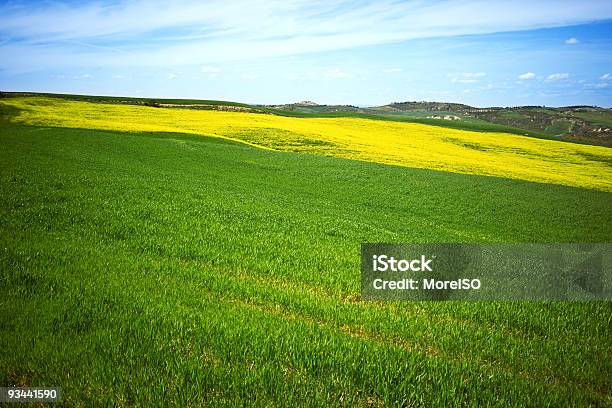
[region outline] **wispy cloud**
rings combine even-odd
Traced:
[[[556,73],[554,74],[550,74],[547,78],[547,80],[554,81],[566,79],[570,78],[569,77],[569,73]]]
[[[572,45],[578,44],[580,42],[577,38],[573,37],[571,37],[565,41],[565,44]]]
[[[527,72],[527,73],[522,74],[518,76],[518,79],[521,80],[530,80],[535,79],[536,76],[535,73],[531,72]]]
[[[200,70],[203,73],[219,73],[220,71],[220,69],[216,67],[212,66],[202,66]]]
[[[392,68],[386,68],[382,69],[382,72],[385,73],[399,73],[404,71],[404,69],[399,67],[394,67]]]
[[[168,75],[168,79],[172,80],[177,78],[177,75],[175,73],[171,73]]]
[[[231,61],[335,50],[421,38],[479,34],[562,26],[612,18],[612,3],[601,1],[577,2],[570,0],[518,0],[513,2],[472,0],[461,1],[443,0],[436,2],[382,0],[313,2],[306,0],[276,0],[254,3],[249,0],[224,1],[218,0],[203,2],[192,0],[165,1],[159,0],[115,1],[101,0],[93,3],[11,2],[0,6],[1,21],[0,36],[12,40],[0,47],[0,67],[65,66],[168,66],[204,63],[208,61]]]
[[[582,84],[584,88],[589,89],[604,89],[609,87],[609,83],[605,82],[593,83],[589,83],[587,82]]]
[[[600,80],[605,80],[603,81],[612,80],[612,74],[608,73],[605,74],[600,77]]]
[[[208,78],[209,79],[213,79],[218,77],[221,71],[218,67],[206,65],[201,67],[200,71],[205,74]]]
[[[461,83],[473,83],[478,82],[480,78],[486,76],[486,73],[482,72],[465,72],[467,73],[453,74],[449,74],[449,78],[450,77],[452,82]]]
[[[324,77],[328,79],[344,79],[349,78],[352,76],[350,75],[344,71],[338,68],[335,68],[324,72]]]

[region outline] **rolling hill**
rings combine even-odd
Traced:
[[[297,118],[241,111],[177,109],[163,109],[147,106],[137,106],[122,104],[103,104],[45,97],[17,97],[4,99],[0,104],[17,112],[10,117],[12,121],[31,125],[139,132],[146,131],[188,133],[225,138],[268,149],[326,155],[410,167],[435,169],[460,173],[496,176],[598,189],[608,191],[612,190],[612,149],[533,138],[506,133],[480,132],[446,128],[417,123],[373,120],[353,117],[317,117]]]
[[[36,93],[24,92],[0,92],[0,98],[18,96],[45,96],[70,100],[103,103],[139,105],[154,107],[179,108],[205,110],[219,110],[261,113],[292,117],[351,117],[387,121],[398,121],[477,131],[503,132],[556,140],[607,146],[612,146],[612,109],[587,106],[574,106],[554,108],[546,107],[506,107],[477,108],[462,104],[442,102],[403,102],[374,107],[361,107],[350,105],[320,105],[311,101],[277,105],[255,105],[235,102],[211,100],[165,99]]]

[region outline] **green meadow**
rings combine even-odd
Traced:
[[[365,242],[610,242],[612,237],[612,193],[557,185],[392,166],[331,157],[265,150],[221,139],[192,135],[160,133],[127,133],[20,125],[0,121],[0,385],[61,386],[64,406],[313,406],[317,407],[448,406],[612,406],[612,303],[606,302],[368,302],[360,300],[360,243]]]

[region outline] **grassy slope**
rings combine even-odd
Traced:
[[[612,229],[611,194],[567,187],[395,167],[326,157],[266,151],[217,139],[171,134],[127,134],[82,130],[41,128],[0,124],[0,343],[0,384],[62,385],[67,404],[177,405],[226,404],[346,406],[495,404],[499,406],[611,405],[611,303],[365,303],[359,301],[359,246],[362,241],[511,242],[610,242]]]
[[[612,127],[612,114],[602,112],[593,111],[589,112],[577,112],[573,114],[582,119],[591,123],[605,127]]]
[[[290,118],[250,113],[171,109],[161,109],[150,107],[65,101],[55,98],[28,98],[9,98],[0,102],[0,109],[7,107],[19,109],[19,113],[11,118],[17,122],[36,125],[120,131],[151,131],[180,132],[223,137],[277,150],[304,152],[411,167],[426,168],[462,173],[488,175],[612,191],[612,150],[604,147],[579,145],[500,133],[488,133],[449,129],[412,123],[384,122],[353,118]]]

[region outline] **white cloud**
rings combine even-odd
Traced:
[[[219,73],[220,71],[220,69],[216,67],[212,66],[202,66],[200,71],[203,73]]]
[[[349,74],[338,68],[337,68],[324,72],[324,77],[328,79],[346,79],[351,77]]]
[[[612,80],[612,74],[608,73],[605,74],[600,77],[600,80],[604,80],[604,81],[608,80]]]
[[[554,73],[556,74],[552,74],[547,77],[547,80],[555,81],[558,80],[568,79],[569,77],[569,73]]]
[[[218,77],[221,72],[221,71],[218,67],[206,65],[201,67],[200,71],[205,74],[207,75],[208,79],[213,79]]]
[[[528,72],[523,74],[522,74],[518,76],[518,79],[521,80],[531,80],[535,78],[537,76],[532,72]]]
[[[465,72],[467,73],[455,74],[450,74],[448,75],[451,79],[452,82],[461,83],[473,83],[478,82],[480,78],[486,76],[486,73],[482,72]]]
[[[475,78],[480,78],[486,76],[486,73],[482,72],[477,72],[475,73],[464,73],[460,74],[464,77]]]
[[[254,80],[259,78],[260,76],[257,74],[249,73],[245,73],[241,75],[242,80],[243,79],[250,80]]]
[[[608,88],[609,84],[608,82],[601,82],[599,83],[584,83],[583,86],[584,88],[589,89],[599,89]]]
[[[573,37],[571,37],[565,41],[565,44],[572,45],[578,44],[580,42],[577,38]]]
[[[0,4],[0,34],[13,40],[0,48],[0,67],[63,66],[173,66],[189,64],[202,64],[208,61],[231,61],[336,50],[414,39],[513,31],[573,25],[586,22],[612,19],[612,2],[600,1],[546,0],[487,1],[479,0],[424,2],[418,0],[396,1],[391,0],[351,2],[342,0],[323,2],[295,0],[257,2],[256,8],[250,0],[213,0],[205,2],[190,0],[165,1],[161,0],[99,0],[95,2],[41,2],[21,7],[13,2]]]
[[[123,75],[113,75],[112,78],[115,79],[126,79],[127,77]]]
[[[388,68],[382,69],[382,72],[387,73],[397,73],[402,72],[405,70],[402,68],[397,67],[395,68]]]
[[[72,77],[75,79],[91,79],[92,77],[92,75],[88,74],[81,74],[83,75],[79,75]]]
[[[178,76],[174,73],[170,73],[168,76],[168,79],[172,80],[176,78]]]

